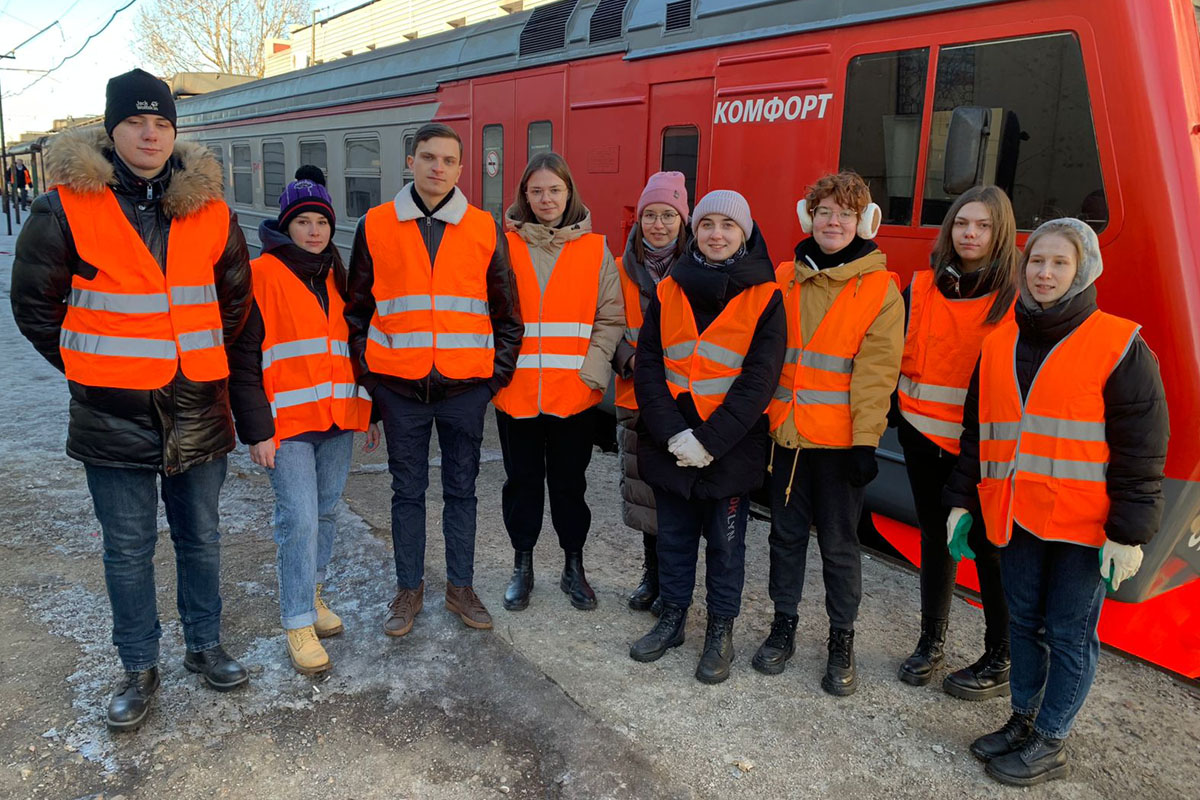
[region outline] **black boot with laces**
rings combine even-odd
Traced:
[[[696,679],[707,684],[714,684],[722,682],[728,678],[735,651],[732,642],[733,617],[726,617],[709,614],[704,646],[695,674]]]
[[[838,696],[848,696],[857,690],[857,677],[853,649],[854,631],[830,627],[828,646],[829,654],[826,672],[821,681],[822,688],[828,693]]]
[[[912,655],[900,666],[898,678],[902,681],[915,686],[924,686],[931,681],[934,669],[945,659],[943,649],[948,621],[923,616],[919,641]]]
[[[664,603],[662,612],[653,628],[630,647],[630,656],[633,660],[641,662],[652,662],[662,657],[668,649],[680,646],[684,640],[684,631],[688,608]]]
[[[795,633],[798,621],[798,616],[785,614],[777,611],[774,616],[770,633],[756,652],[752,660],[752,666],[761,673],[771,675],[779,674],[785,669],[787,661],[793,656],[795,649]]]

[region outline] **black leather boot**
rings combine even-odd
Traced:
[[[655,599],[649,609],[651,614],[657,617],[661,615],[664,603],[660,592],[659,597]]]
[[[943,682],[943,690],[953,696],[966,700],[977,701],[999,696],[1008,696],[1010,692],[1009,678],[1011,661],[1008,641],[1002,641],[993,645],[989,645],[981,658],[970,666],[947,675]]]
[[[708,684],[717,684],[729,678],[730,669],[734,656],[732,637],[734,618],[709,614],[703,650],[695,674],[698,681]]]
[[[668,649],[680,646],[684,641],[684,632],[688,609],[684,607],[665,604],[662,613],[651,630],[632,645],[629,654],[633,660],[645,663],[655,661],[663,656]]]
[[[915,686],[924,686],[930,682],[934,670],[944,659],[943,648],[948,621],[925,616],[922,616],[920,637],[915,650],[909,658],[904,661],[899,670],[898,677],[902,681]]]
[[[828,646],[829,653],[826,672],[821,681],[822,688],[828,693],[838,696],[848,696],[857,690],[857,677],[853,649],[854,631],[834,628],[830,627]]]
[[[646,536],[649,541],[644,542],[644,568],[641,582],[628,599],[629,609],[641,611],[649,610],[659,597],[658,560],[654,537]]]
[[[109,701],[106,721],[109,728],[115,731],[132,731],[141,725],[149,711],[151,697],[159,686],[159,676],[156,666],[146,670],[126,672],[123,682],[117,688]]]
[[[976,758],[985,763],[997,758],[1019,750],[1032,733],[1034,716],[1013,713],[1003,727],[997,731],[977,738],[970,746],[970,751]]]
[[[200,674],[204,684],[217,691],[230,691],[248,682],[249,674],[244,667],[225,652],[220,644],[200,652],[186,652],[184,659],[184,665],[187,670]]]
[[[789,615],[776,611],[774,617],[769,635],[758,649],[752,660],[752,666],[761,673],[771,675],[779,674],[785,669],[787,661],[793,656],[795,648],[795,633],[798,621],[798,616]]]
[[[562,591],[568,594],[571,603],[575,608],[583,610],[591,610],[596,608],[597,602],[594,592],[587,581],[582,562],[582,551],[570,551],[565,553],[565,562],[560,584]]]
[[[511,611],[523,610],[528,606],[530,594],[534,584],[533,559],[533,550],[526,551],[518,550],[514,552],[514,568],[513,573],[504,595],[503,604],[504,608]]]
[[[1020,750],[995,758],[988,762],[986,769],[988,775],[1002,783],[1018,786],[1031,786],[1068,776],[1070,769],[1065,748],[1065,740],[1048,738],[1035,731],[1026,740]]]

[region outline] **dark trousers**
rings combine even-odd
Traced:
[[[738,617],[745,574],[745,535],[748,518],[749,501],[746,495],[713,500],[690,500],[676,494],[655,489],[654,493],[657,511],[658,532],[656,538],[659,567],[660,593],[664,603],[685,607],[691,604],[695,582],[699,540],[703,536],[706,541],[706,604],[710,616]]]
[[[904,447],[905,462],[921,532],[921,561],[920,582],[922,615],[941,620],[948,619],[956,576],[957,567],[948,550],[946,526],[949,510],[942,502],[941,495],[957,461],[956,456],[931,444],[927,447]],[[1009,617],[1003,589],[999,550],[987,540],[985,527],[981,518],[975,517],[968,535],[968,542],[974,552],[984,610],[987,645],[994,645],[1007,640],[1009,635]]]
[[[590,414],[586,412],[563,418],[544,414],[530,418],[515,418],[497,409],[496,418],[507,478],[502,489],[503,520],[515,550],[532,550],[537,542],[542,525],[546,494],[548,490],[552,523],[563,551],[576,552],[582,550],[590,527],[591,513],[585,499],[586,471],[592,454],[593,422]]]
[[[392,479],[392,533],[398,589],[416,589],[423,578],[426,540],[426,515],[425,496],[429,481],[429,445],[432,428],[436,423],[440,448],[443,495],[443,529],[448,582],[456,586],[472,586],[476,527],[476,502],[475,487],[479,469],[485,410],[492,394],[485,383],[434,403],[425,403],[405,397],[380,385],[372,396],[380,407],[388,451],[388,464]]]
[[[176,600],[187,650],[197,652],[220,644],[220,563],[218,498],[228,468],[225,456],[172,476],[160,475],[156,470],[117,468],[85,464],[86,477],[103,537],[105,579],[113,614],[113,640],[126,671],[144,670],[157,665],[161,632],[157,610],[153,558],[158,538],[157,519],[159,484],[176,556],[177,587]]]
[[[826,592],[825,603],[831,627],[853,631],[862,594],[861,557],[857,528],[864,501],[865,487],[851,487],[848,469],[848,450],[818,449],[792,450],[775,445],[770,488],[772,520],[769,542],[770,550],[769,593],[777,612],[795,616],[802,596],[811,526],[816,526]]]

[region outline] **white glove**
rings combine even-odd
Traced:
[[[668,441],[668,450],[677,457],[677,465],[683,467],[694,467],[699,468],[704,467],[711,463],[713,458],[695,436],[692,429],[687,429]]]
[[[1142,563],[1143,555],[1141,546],[1127,545],[1117,543],[1107,539],[1100,552],[1100,572],[1111,591],[1116,591],[1122,582],[1134,576],[1138,571]]]

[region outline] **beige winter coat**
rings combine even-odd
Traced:
[[[624,307],[619,276],[613,257],[605,244],[600,275],[596,310],[588,350],[580,371],[580,380],[593,389],[606,390],[611,378],[611,359],[623,334],[625,324]],[[556,266],[558,257],[564,245],[592,231],[590,212],[578,223],[566,228],[553,228],[537,223],[521,223],[514,219],[515,207],[510,207],[506,213],[506,229],[517,233],[527,245],[540,288],[544,291]],[[528,310],[524,316],[531,321]]]

